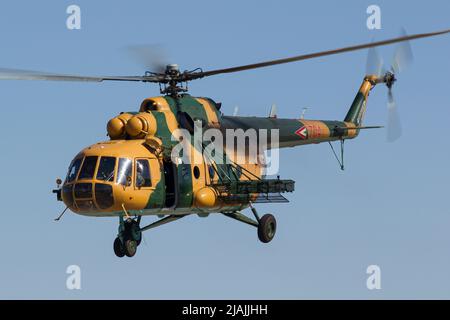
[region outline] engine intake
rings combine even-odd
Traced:
[[[126,131],[130,137],[135,138],[144,138],[148,135],[153,136],[156,132],[157,126],[155,117],[150,113],[139,113],[131,118],[126,125]]]
[[[107,124],[107,131],[108,135],[112,140],[123,139],[126,137],[126,126],[128,121],[133,117],[131,114],[127,113],[123,113],[118,116],[110,120]]]

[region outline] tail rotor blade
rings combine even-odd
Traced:
[[[413,63],[413,53],[409,41],[405,41],[398,44],[395,50],[390,71],[385,73],[384,76],[385,83],[388,88],[388,96],[387,109],[388,113],[387,126],[387,142],[393,142],[402,136],[402,127],[397,105],[392,92],[392,87],[396,79],[395,75],[404,71]],[[402,31],[402,37],[408,37],[404,28]],[[371,55],[376,57],[376,52]]]
[[[368,50],[368,53],[366,65],[366,75],[375,75],[380,76],[384,73],[383,68],[383,60],[381,56],[380,56],[376,47],[373,47]]]
[[[405,41],[398,44],[394,54],[392,65],[392,68],[393,72],[397,74],[402,72],[408,68],[413,62],[414,59],[412,50],[411,45],[409,41]],[[406,32],[403,28],[402,31],[402,36],[407,36]]]
[[[387,135],[387,141],[389,142],[393,142],[399,138],[402,134],[402,128],[400,118],[398,111],[397,105],[391,90],[389,90],[388,93],[388,99],[387,108],[388,112]]]

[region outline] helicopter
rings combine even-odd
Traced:
[[[123,112],[107,122],[107,132],[109,140],[96,143],[80,151],[71,162],[65,180],[57,179],[57,188],[53,190],[58,200],[63,202],[67,208],[54,220],[59,221],[68,209],[77,214],[93,217],[116,217],[119,221],[118,233],[113,242],[113,250],[117,257],[134,257],[142,240],[143,232],[191,215],[206,217],[213,213],[218,213],[256,228],[259,241],[269,243],[275,236],[277,225],[275,217],[268,213],[261,216],[253,205],[260,203],[279,203],[288,202],[284,194],[295,191],[295,181],[289,179],[271,178],[267,176],[267,164],[264,153],[276,149],[312,144],[329,143],[343,170],[344,141],[356,138],[361,130],[382,128],[382,126],[365,126],[363,123],[369,92],[380,83],[388,87],[388,111],[395,113],[392,89],[406,57],[411,55],[408,41],[450,33],[449,29],[436,32],[406,35],[391,39],[234,67],[205,71],[200,68],[182,72],[177,64],[168,64],[163,71],[146,71],[143,76],[101,76],[97,77],[37,72],[14,69],[0,69],[0,80],[41,80],[90,82],[125,81],[159,84],[161,96],[145,98],[137,110]],[[188,92],[188,82],[215,75],[233,73],[349,52],[369,49],[368,66],[375,65],[375,70],[366,73],[354,99],[343,120],[314,120],[278,118],[274,110],[266,117],[226,116],[221,111],[222,104],[206,97],[193,97]],[[227,136],[228,131],[243,131],[252,130],[256,131],[256,140],[246,139],[245,134],[240,147],[231,142],[218,143],[218,139],[195,139],[196,132],[213,132],[217,135]],[[402,50],[398,51],[390,70],[383,70],[382,62],[374,48],[395,43],[402,44]],[[159,218],[154,222],[141,227],[142,217],[152,215]],[[341,159],[336,152],[331,143],[336,141],[341,143]],[[242,211],[250,207],[253,217],[246,216]],[[255,144],[257,153],[248,152]],[[393,133],[391,138],[397,138],[398,134]]]

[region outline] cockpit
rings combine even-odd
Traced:
[[[152,188],[152,183],[150,165],[150,159],[131,159],[123,157],[89,155],[79,154],[71,163],[61,193],[63,202],[73,211],[82,213],[86,213],[102,211],[114,211],[115,203],[115,199],[119,197],[119,202],[123,203],[123,192],[127,188],[132,186],[134,176],[134,188],[138,190]]]

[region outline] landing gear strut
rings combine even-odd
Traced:
[[[137,248],[140,244],[142,239],[142,232],[165,224],[171,222],[175,221],[186,216],[187,215],[170,215],[166,217],[158,220],[144,227],[140,228],[141,215],[136,219],[129,218],[124,221],[122,216],[119,217],[119,222],[120,222],[118,235],[114,241],[113,246],[114,252],[117,257],[124,257],[125,255],[128,257],[132,257],[136,254]]]
[[[125,221],[120,216],[120,222],[118,235],[114,242],[113,246],[114,252],[117,257],[121,257],[125,256],[132,257],[136,254],[137,248],[140,244],[142,239],[142,234],[141,230],[139,226],[141,217],[139,216],[136,220],[129,218]]]
[[[276,221],[275,217],[271,214],[265,214],[260,218],[255,208],[250,205],[251,210],[255,217],[255,221],[239,212],[223,213],[224,215],[239,221],[253,226],[257,228],[257,233],[258,237],[261,242],[266,243],[270,242],[274,238],[276,231]]]
[[[183,215],[170,215],[160,219],[144,227],[140,228],[141,215],[136,219],[129,218],[124,221],[122,216],[118,217],[120,222],[118,235],[114,241],[113,246],[114,252],[117,257],[124,257],[125,256],[132,257],[136,254],[137,248],[140,244],[142,239],[142,232],[175,221],[188,215],[189,214]],[[239,221],[253,226],[257,228],[257,234],[260,241],[264,243],[268,243],[274,238],[276,231],[276,218],[271,214],[265,214],[260,218],[255,208],[250,205],[251,210],[254,215],[255,219],[250,218],[239,212],[229,212],[223,213],[224,215]]]

